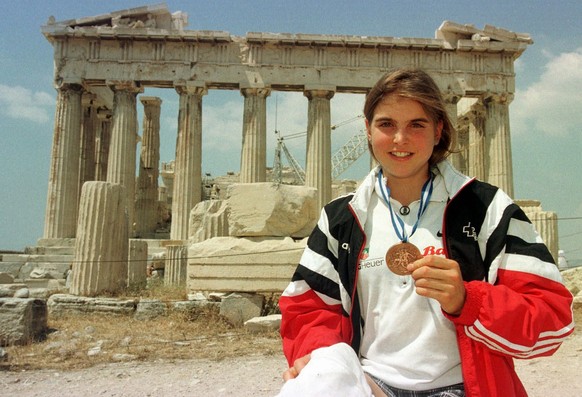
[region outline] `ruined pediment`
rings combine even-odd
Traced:
[[[170,13],[165,4],[158,4],[122,10],[96,16],[92,16],[60,21],[56,21],[53,16],[49,17],[44,29],[55,27],[61,28],[66,27],[73,29],[94,28],[135,29],[153,29],[182,30],[187,24],[187,14],[180,11]]]
[[[472,45],[479,43],[514,43],[518,45],[526,45],[533,44],[533,40],[529,34],[521,33],[517,33],[504,29],[489,25],[485,25],[484,29],[479,29],[471,24],[460,24],[449,21],[444,21],[436,32],[436,39],[440,39],[450,44],[454,48],[459,48],[463,46]]]

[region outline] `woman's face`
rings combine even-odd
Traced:
[[[393,94],[383,98],[376,107],[372,121],[366,120],[367,134],[375,157],[382,167],[383,173],[388,179],[390,185],[398,180],[424,182],[428,176],[428,162],[432,154],[435,145],[437,145],[440,138],[443,126],[441,122],[436,123],[430,119],[419,102]]]

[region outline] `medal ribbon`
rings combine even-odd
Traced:
[[[409,237],[413,235],[417,228],[421,217],[427,208],[433,191],[433,175],[431,172],[428,179],[424,184],[422,188],[419,209],[416,221],[411,231],[410,236],[407,235],[405,228],[404,222],[395,212],[392,208],[390,201],[390,190],[383,181],[383,173],[381,169],[378,174],[378,183],[384,200],[389,208],[392,223],[398,238],[403,242],[408,242]]]

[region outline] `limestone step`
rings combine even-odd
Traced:
[[[15,279],[17,279],[21,277],[20,272],[21,274],[21,270],[25,267],[24,263],[2,262],[0,260],[0,272],[9,274],[10,275]],[[27,272],[30,273],[30,270]]]
[[[10,274],[15,279],[29,279],[32,274],[37,276],[36,278],[46,277],[58,279],[65,277],[67,272],[70,268],[71,261],[65,262],[0,262],[0,272]]]
[[[75,245],[76,239],[74,238],[52,238],[48,239],[42,238],[37,241],[37,246],[48,247],[74,247]]]
[[[29,288],[43,288],[55,290],[64,289],[66,285],[66,279],[26,279],[22,282]]]
[[[31,255],[74,255],[75,251],[75,246],[35,246],[33,247],[27,247],[24,253]]]
[[[24,263],[31,263],[29,262],[46,264],[48,265],[52,263],[59,264],[65,263],[69,264],[74,260],[74,255],[62,254],[56,255],[18,254],[3,254],[1,258],[1,262]]]

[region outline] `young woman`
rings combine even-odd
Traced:
[[[547,248],[522,210],[501,189],[460,174],[445,160],[452,149],[454,131],[438,87],[428,74],[420,70],[400,69],[383,76],[367,95],[364,110],[370,152],[379,165],[366,177],[355,193],[334,200],[325,206],[291,282],[280,298],[279,305],[283,316],[281,330],[284,351],[290,367],[283,375],[285,380],[295,379],[310,362],[311,353],[318,349],[343,343],[351,345],[375,395],[400,396],[526,396],[526,392],[514,370],[513,359],[552,355],[574,328],[571,306],[572,296],[562,283],[560,274]]]

